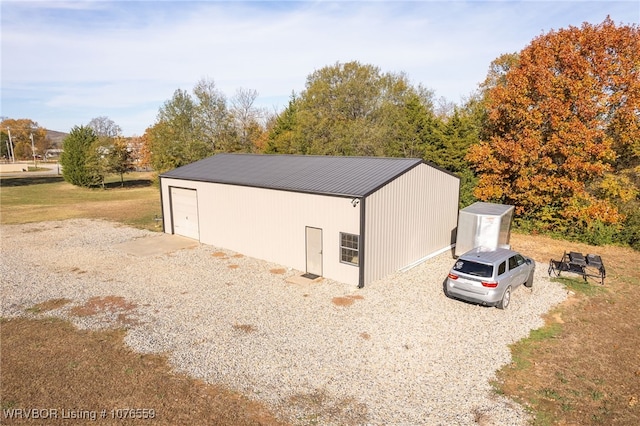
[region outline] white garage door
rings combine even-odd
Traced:
[[[172,213],[173,223],[173,232],[176,234],[199,240],[198,204],[197,201],[197,191],[193,189],[175,188],[171,187],[171,194]]]

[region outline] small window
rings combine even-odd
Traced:
[[[340,233],[340,262],[358,266],[359,262],[359,236],[357,235],[345,233]]]
[[[506,271],[506,261],[500,264],[498,270],[498,275],[501,275],[505,273]]]

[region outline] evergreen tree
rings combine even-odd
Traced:
[[[65,181],[77,186],[88,187],[96,184],[96,175],[88,164],[87,159],[95,157],[94,143],[98,140],[96,133],[89,127],[81,126],[74,126],[69,134],[63,141],[63,153],[61,154],[60,163],[62,167],[62,174]]]

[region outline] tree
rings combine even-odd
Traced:
[[[237,150],[241,151],[250,152],[254,151],[258,140],[264,132],[263,126],[261,126],[260,122],[264,112],[253,106],[259,92],[249,89],[239,88],[232,99],[230,112],[234,122],[237,145]]]
[[[50,148],[51,142],[46,138],[47,133],[45,128],[40,127],[35,121],[28,119],[4,119],[0,124],[0,128],[2,131],[2,143],[4,146],[0,148],[2,153],[8,154],[9,150],[9,132],[11,137],[15,159],[33,159],[33,155],[44,155],[45,151]],[[33,146],[31,139],[33,137]],[[35,153],[32,148],[35,147]]]
[[[196,85],[193,90],[195,98],[195,106],[194,110],[195,114],[194,121],[198,127],[197,131],[202,139],[209,147],[211,152],[227,151],[234,143],[235,137],[233,126],[233,119],[227,105],[227,100],[225,95],[217,89],[213,80],[205,79],[201,79]]]
[[[283,154],[293,154],[306,152],[306,147],[300,144],[303,140],[298,133],[300,128],[297,123],[298,97],[293,93],[285,110],[276,116],[272,127],[269,133],[267,142],[264,151],[268,153],[274,154],[278,153]]]
[[[474,144],[478,143],[478,137],[481,123],[475,113],[473,100],[469,100],[463,108],[455,107],[452,114],[441,122],[437,122],[432,131],[432,138],[426,148],[425,159],[459,176],[461,180],[460,197],[460,207],[465,207],[476,201],[473,191],[477,184],[477,178],[470,164],[466,158],[469,148]]]
[[[234,110],[228,109],[226,97],[217,90],[213,81],[204,79],[195,86],[193,96],[186,91],[179,89],[175,91],[172,99],[164,103],[160,110],[155,124],[146,130],[144,140],[146,145],[144,151],[148,156],[149,162],[156,171],[160,173],[201,159],[218,152],[253,151],[259,139],[263,137],[264,127],[254,118],[259,116],[252,104],[258,94],[254,91],[244,89],[240,90],[238,99],[234,98]]]
[[[511,69],[518,66],[520,57],[518,52],[513,52],[515,53],[503,54],[491,62],[487,76],[484,81],[480,86],[483,91],[487,92],[499,86],[505,86],[507,82],[506,76]]]
[[[196,104],[188,92],[179,89],[174,92],[172,99],[164,103],[159,112],[156,124],[147,130],[146,137],[151,158],[151,164],[156,171],[160,173],[191,163],[212,154],[213,150],[210,144],[202,138],[202,134],[198,132],[199,128],[196,116]]]
[[[61,154],[60,163],[62,166],[62,174],[65,181],[77,186],[87,187],[97,184],[96,179],[99,178],[88,163],[97,162],[97,156],[95,148],[95,144],[98,138],[94,131],[91,128],[83,126],[74,126],[69,134],[63,141],[63,153]]]
[[[382,143],[377,139],[379,135],[375,125],[376,111],[383,100],[383,77],[379,69],[371,65],[363,65],[357,62],[350,62],[326,67],[316,71],[307,78],[306,89],[301,95],[298,123],[302,126],[300,136],[306,139],[308,146],[308,154],[333,155],[381,155]]]
[[[439,128],[441,120],[437,118],[426,102],[416,93],[406,94],[401,104],[389,103],[381,110],[380,119],[385,122],[384,143],[384,150],[383,155],[391,157],[404,157],[423,158],[428,161],[436,160],[429,154],[429,150],[437,143]]]
[[[122,131],[120,127],[112,120],[105,116],[101,116],[91,119],[87,126],[93,130],[96,135],[100,138],[107,138],[111,139],[115,138],[120,135]]]
[[[105,186],[105,176],[110,173],[110,168],[109,157],[110,147],[104,143],[104,139],[97,137],[95,141],[89,147],[85,160],[85,170],[88,182],[87,187],[101,186],[104,190]]]
[[[301,154],[378,156],[383,155],[411,155],[422,156],[421,139],[415,132],[421,118],[409,115],[426,113],[432,115],[433,106],[430,101],[431,93],[411,86],[404,74],[383,73],[375,66],[361,64],[355,61],[326,67],[312,73],[307,79],[306,88],[298,97],[294,96],[271,130],[266,148],[268,152],[277,152]]]
[[[116,138],[107,155],[108,170],[109,172],[119,174],[121,181],[121,186],[124,187],[124,174],[135,170],[134,158],[133,157],[132,152],[125,138]]]
[[[482,143],[472,146],[467,157],[479,175],[479,182],[474,194],[483,200],[515,204],[517,215],[553,226],[574,226],[589,228],[598,223],[617,224],[624,219],[612,198],[596,190],[598,182],[617,167],[638,164],[640,136],[640,87],[639,70],[640,34],[637,26],[616,26],[608,17],[601,25],[584,24],[581,28],[573,27],[551,32],[535,39],[514,60],[502,61],[506,66],[491,79],[487,102],[487,132]]]

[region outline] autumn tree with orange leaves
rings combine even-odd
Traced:
[[[475,193],[478,199],[516,205],[517,216],[548,226],[591,228],[596,223],[616,225],[626,219],[619,207],[622,201],[637,200],[640,157],[640,32],[638,26],[617,26],[608,18],[602,23],[552,31],[533,40],[510,64],[502,78],[494,78],[495,84],[487,93],[487,118],[484,141],[471,147],[466,156],[480,177]]]
[[[11,135],[12,148],[16,159],[23,160],[33,159],[35,154],[43,157],[47,149],[51,147],[52,143],[47,137],[47,131],[31,119],[15,119],[5,118],[0,123],[0,129],[2,133],[0,153],[9,157],[9,132]]]

